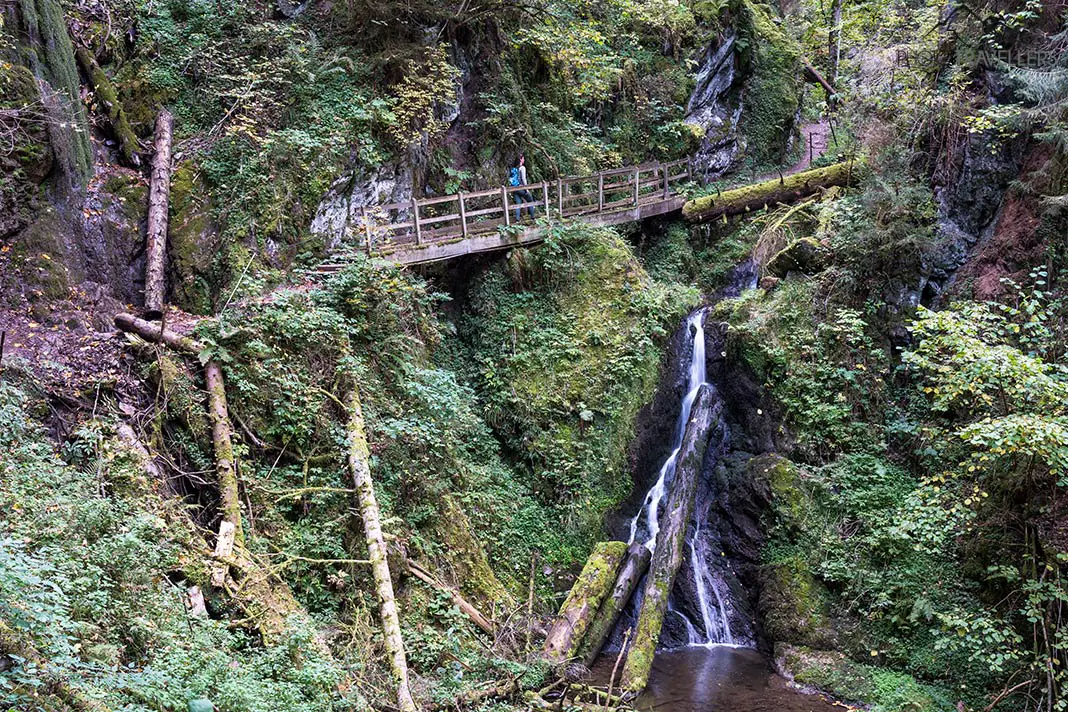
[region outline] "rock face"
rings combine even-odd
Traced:
[[[411,168],[398,163],[372,167],[356,168],[340,177],[331,187],[320,203],[310,228],[311,232],[322,237],[328,248],[335,248],[345,239],[359,240],[361,236],[357,234],[361,228],[360,217],[360,207],[411,201],[413,177]]]
[[[740,92],[737,86],[738,75],[735,53],[735,32],[731,30],[709,46],[702,56],[696,79],[696,87],[688,102],[686,112],[686,122],[702,131],[704,136],[697,151],[694,155],[696,173],[706,180],[717,177],[732,166],[743,149],[738,137],[737,128],[742,109]]]

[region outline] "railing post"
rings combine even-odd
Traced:
[[[361,206],[360,209],[361,220],[363,224],[365,236],[366,251],[369,256],[372,254],[372,232],[366,206]]]
[[[421,230],[419,222],[419,207],[416,198],[413,196],[411,203],[413,214],[413,221],[416,244],[417,246],[422,244]]]
[[[563,177],[558,177],[557,182],[557,199],[558,209],[561,219],[564,215],[563,192]]]
[[[504,223],[506,227],[510,225],[510,221],[507,186],[502,186],[501,189],[503,212],[504,210]]]
[[[598,172],[598,213],[603,212],[604,206],[604,176],[603,172]]]
[[[461,222],[462,235],[465,240],[468,236],[468,228],[466,220],[466,216],[465,201],[463,192],[462,191],[458,193],[459,207],[459,211]]]
[[[547,218],[549,211],[549,205],[550,207],[549,198],[548,185],[547,181],[542,183],[543,200],[544,210]]]
[[[635,167],[633,175],[634,179],[634,187],[633,192],[634,204],[636,208],[639,207],[640,201],[639,187],[640,185],[640,168]]]
[[[669,184],[668,184],[670,172],[670,167],[666,164],[662,166],[663,174],[663,199],[666,200],[669,198]]]

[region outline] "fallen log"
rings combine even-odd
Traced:
[[[599,608],[611,589],[627,551],[627,545],[623,542],[613,541],[596,544],[583,569],[562,606],[547,635],[544,648],[544,656],[549,662],[560,663],[574,658],[578,647]]]
[[[354,385],[349,392],[346,405],[349,417],[347,429],[348,463],[353,478],[364,527],[365,537],[379,601],[379,611],[386,651],[396,688],[398,708],[403,712],[416,712],[417,708],[411,693],[407,664],[399,618],[387,557],[387,550],[381,526],[380,517],[369,466],[369,452],[361,403],[357,389]]]
[[[134,334],[149,342],[163,344],[190,355],[198,355],[204,348],[202,344],[191,337],[182,335],[165,328],[161,323],[151,322],[128,313],[119,313],[114,318],[114,322],[119,329],[125,332]]]
[[[438,581],[425,569],[414,561],[408,560],[407,565],[410,572],[417,578],[432,587],[449,595],[454,604],[463,613],[479,628],[490,636],[495,636],[495,627],[482,613],[466,600],[453,588]]]
[[[838,102],[838,95],[833,85],[806,59],[802,59],[802,64],[805,71],[805,78],[818,84],[824,89],[828,97],[828,105],[833,108]]]
[[[683,217],[690,223],[705,222],[718,217],[738,215],[768,206],[795,202],[832,186],[845,186],[853,181],[855,174],[851,160],[832,165],[806,171],[749,185],[694,199],[684,204],[682,211]]]
[[[165,109],[160,111],[156,121],[148,211],[144,312],[145,318],[156,319],[162,317],[165,295],[166,248],[171,172],[171,149],[173,129],[173,116]]]
[[[614,629],[622,613],[650,564],[651,553],[647,547],[640,543],[636,543],[628,547],[626,557],[617,577],[615,584],[611,592],[599,608],[578,649],[578,654],[586,666],[591,666],[596,659],[608,638]]]
[[[631,647],[624,665],[621,687],[629,692],[637,693],[645,688],[651,668],[663,621],[677,573],[683,561],[686,533],[693,509],[699,475],[702,467],[713,418],[719,416],[713,388],[707,384],[702,386],[693,405],[677,460],[676,468],[665,510],[661,516],[662,526],[657,537]]]
[[[106,112],[121,155],[128,165],[139,167],[141,163],[140,159],[138,138],[130,125],[114,84],[99,65],[91,51],[84,47],[78,46],[75,51],[76,58],[86,76],[94,89],[96,101]]]

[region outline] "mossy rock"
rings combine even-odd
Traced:
[[[67,298],[73,285],[81,281],[85,277],[71,268],[79,262],[71,253],[70,246],[74,241],[73,228],[52,207],[40,212],[36,220],[21,232],[12,249],[12,263],[15,267],[22,287],[31,300],[42,299],[50,300]]]
[[[53,155],[46,123],[39,121],[25,122],[23,130],[17,133],[14,150],[5,154],[0,160],[13,159],[13,165],[1,164],[8,175],[17,168],[22,170],[22,175],[32,183],[38,184],[44,181],[51,171],[53,164]],[[40,95],[37,83],[31,71],[26,67],[18,65],[11,65],[0,76],[0,107],[7,109],[20,109],[40,101]]]
[[[818,241],[812,238],[805,237],[795,241],[772,257],[767,266],[768,273],[774,277],[783,278],[793,271],[808,275],[816,274],[824,269],[826,265],[822,249]]]
[[[169,225],[169,266],[172,303],[192,313],[207,314],[212,312],[215,287],[214,269],[221,245],[219,235],[212,221],[207,191],[194,164],[189,160],[178,165],[172,177],[171,194],[171,211]]]
[[[788,459],[777,454],[770,453],[751,458],[747,464],[748,477],[752,482],[762,484],[770,494],[772,510],[779,522],[791,527],[800,527],[812,514],[813,504],[803,481],[803,474],[799,467]]]
[[[441,511],[435,526],[438,539],[446,546],[448,564],[463,593],[477,601],[503,604],[506,608],[514,603],[513,597],[506,590],[489,565],[485,551],[480,542],[474,537],[469,518],[453,497],[447,495],[441,498]]]
[[[780,673],[797,684],[820,690],[842,700],[871,706],[879,712],[952,712],[955,708],[954,700],[945,690],[919,682],[912,676],[882,667],[853,661],[840,652],[814,649],[802,646],[779,644],[775,646],[775,666]]]
[[[759,609],[763,619],[767,636],[774,641],[822,647],[836,647],[839,642],[838,629],[831,615],[830,596],[823,584],[813,576],[807,562],[800,555],[796,555],[763,565],[759,571],[760,583]]]

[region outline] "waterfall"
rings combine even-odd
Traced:
[[[682,401],[674,435],[672,451],[661,467],[656,481],[647,494],[639,511],[631,522],[628,544],[632,544],[639,540],[639,532],[643,531],[646,535],[640,541],[651,551],[655,550],[656,540],[660,529],[659,520],[659,510],[675,470],[675,466],[689,419],[691,408],[700,388],[706,382],[705,359],[705,341],[703,323],[704,309],[698,309],[687,318],[687,329],[693,332],[693,342],[689,369],[688,390]],[[644,530],[638,529],[644,519]]]
[[[686,321],[687,332],[692,335],[686,394],[680,404],[671,452],[660,468],[657,479],[647,493],[639,510],[630,523],[629,543],[641,542],[651,551],[655,550],[660,529],[661,506],[671,487],[677,460],[693,405],[700,389],[706,382],[706,346],[704,325],[705,309],[700,309],[690,314]],[[669,603],[669,612],[679,617],[683,623],[688,644],[692,646],[736,645],[730,622],[730,599],[721,576],[708,568],[710,553],[706,539],[702,536],[704,508],[700,508],[686,537],[690,553],[690,568],[695,600],[691,602],[700,611],[700,622],[693,618],[680,606]]]

